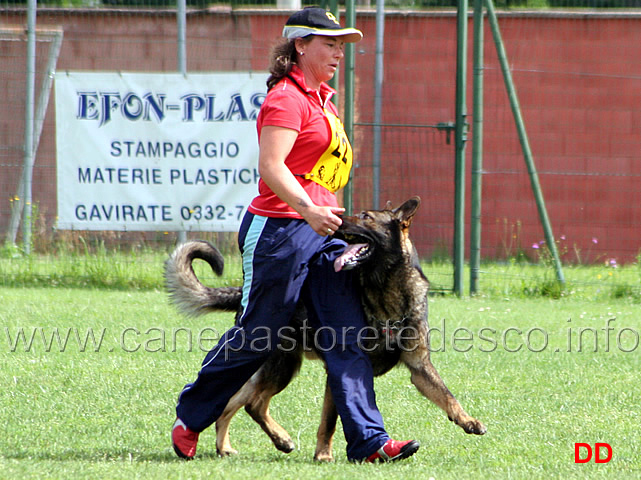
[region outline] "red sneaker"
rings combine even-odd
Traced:
[[[193,459],[196,453],[196,449],[199,437],[199,433],[191,430],[178,418],[177,418],[172,428],[172,441],[175,452],[180,457],[189,460]]]
[[[407,458],[417,452],[420,447],[420,442],[413,440],[403,442],[390,439],[376,452],[366,459],[366,462],[373,463],[377,461],[384,462],[388,462],[395,461]]]

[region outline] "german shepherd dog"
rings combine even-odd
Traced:
[[[420,203],[419,197],[413,197],[394,210],[389,203],[384,210],[365,211],[355,216],[345,216],[336,234],[348,243],[345,253],[338,259],[335,268],[357,268],[362,294],[362,302],[368,323],[378,334],[367,335],[369,344],[363,346],[368,353],[376,376],[384,374],[401,362],[409,368],[412,382],[420,392],[444,411],[449,419],[461,427],[466,433],[482,435],[487,431],[482,423],[467,414],[446,386],[430,360],[427,294],[429,283],[419,264],[417,254],[409,236],[409,228]],[[228,403],[224,412],[216,422],[216,443],[218,455],[224,456],[236,453],[229,440],[229,424],[236,412],[243,407],[270,437],[277,449],[289,453],[295,446],[290,436],[269,414],[269,404],[272,397],[284,389],[298,372],[304,355],[314,357],[314,341],[305,341],[303,334],[309,335],[309,329],[302,326],[306,323],[305,309],[301,302],[291,323],[298,333],[273,351],[267,361]],[[224,264],[222,255],[207,242],[195,241],[179,245],[165,265],[166,284],[172,303],[186,315],[198,315],[214,311],[236,311],[240,315],[241,287],[209,288],[200,282],[193,271],[192,260],[203,259],[221,276]],[[332,442],[338,415],[327,383],[325,392],[314,460],[332,461]]]

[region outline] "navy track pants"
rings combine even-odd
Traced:
[[[345,243],[332,237],[320,237],[304,220],[261,217],[247,212],[239,233],[239,244],[243,259],[243,315],[239,323],[224,334],[217,345],[206,355],[196,381],[185,386],[178,399],[177,415],[190,429],[199,432],[212,425],[222,413],[228,401],[258,369],[278,344],[279,330],[288,326],[300,297],[305,302],[311,326],[316,329],[316,339],[327,366],[329,385],[343,425],[349,459],[362,460],[379,449],[389,438],[384,428],[382,417],[376,405],[371,363],[358,344],[359,333],[366,325],[358,292],[351,272],[334,272],[333,261],[344,251]]]

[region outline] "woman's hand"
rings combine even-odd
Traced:
[[[301,209],[298,211],[317,234],[325,236],[334,234],[342,223],[342,219],[338,215],[344,213],[345,209],[337,207],[328,207],[312,205],[307,208]]]

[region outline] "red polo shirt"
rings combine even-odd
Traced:
[[[320,93],[315,90],[307,88],[302,72],[295,64],[290,75],[296,83],[289,78],[285,77],[269,91],[261,107],[257,120],[257,126],[259,142],[262,126],[277,126],[297,130],[298,136],[291,151],[285,161],[286,166],[295,174],[300,175],[310,172],[318,160],[330,144],[330,126],[322,107],[338,116],[337,108],[329,101],[336,91],[324,83],[321,84]],[[263,216],[273,217],[302,218],[297,212],[283,201],[260,179],[259,184],[259,195],[253,200],[248,209],[252,213]],[[338,206],[336,196],[326,188],[312,181],[296,176],[298,180],[315,204],[321,206]]]

